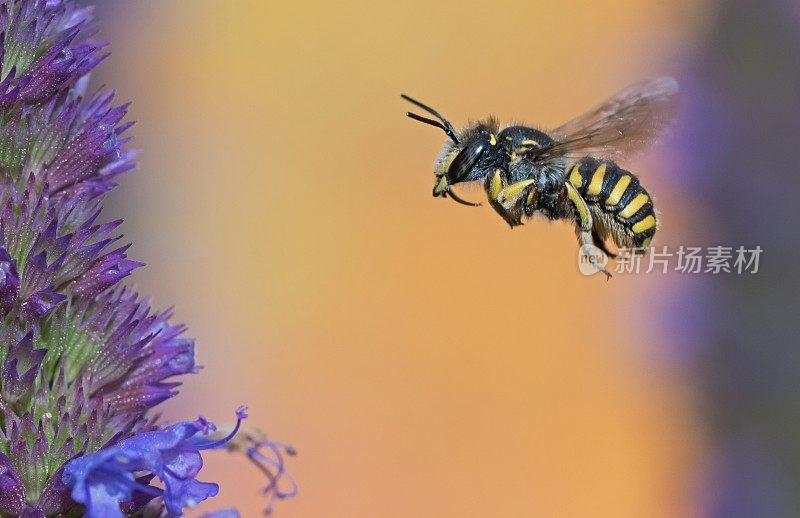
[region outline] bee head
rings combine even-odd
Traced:
[[[456,132],[451,123],[444,118],[435,110],[405,95],[401,95],[404,99],[421,108],[434,116],[438,121],[409,112],[405,114],[413,119],[442,129],[449,138],[434,166],[435,182],[432,193],[436,197],[445,197],[449,195],[453,200],[466,205],[477,206],[481,204],[464,201],[452,191],[451,186],[457,183],[482,179],[484,172],[487,152],[494,149],[496,145],[496,123],[491,120],[487,123],[481,123],[475,124],[463,131],[460,135]]]

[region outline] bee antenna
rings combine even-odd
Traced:
[[[440,115],[437,111],[422,103],[402,93],[401,97],[405,100],[415,105],[429,113],[440,120],[438,121],[409,112],[406,112],[406,116],[415,120],[440,128],[457,144],[459,143],[455,130],[450,122]]]
[[[450,138],[454,140],[457,145],[458,141],[447,127],[442,123],[436,120],[435,120],[421,116],[412,112],[406,112],[406,116],[415,120],[437,127],[441,129],[447,133]]]

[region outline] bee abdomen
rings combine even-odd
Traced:
[[[647,247],[655,234],[657,223],[651,197],[640,184],[638,178],[630,172],[621,168],[612,162],[586,157],[577,162],[570,171],[568,180],[584,198],[593,213],[595,226],[603,226],[601,235],[611,235],[618,247]]]

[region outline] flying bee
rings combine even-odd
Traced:
[[[434,165],[435,182],[432,193],[436,197],[450,197],[461,204],[478,206],[459,197],[453,190],[453,185],[464,182],[482,182],[490,204],[512,228],[522,224],[522,220],[538,213],[552,220],[566,219],[574,222],[582,252],[591,244],[614,258],[605,242],[610,237],[617,247],[644,249],[649,245],[658,227],[651,197],[634,174],[620,167],[617,162],[631,156],[647,147],[669,123],[677,107],[678,87],[675,79],[663,77],[658,79],[633,85],[591,110],[552,131],[545,132],[531,127],[516,125],[501,128],[494,118],[470,124],[459,132],[434,109],[405,95],[401,96],[435,118],[429,118],[407,111],[407,117],[442,129],[449,138]],[[594,255],[583,252],[590,263],[607,276],[611,276]]]

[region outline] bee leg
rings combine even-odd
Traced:
[[[575,208],[576,226],[576,230],[581,247],[588,244],[596,246],[593,233],[593,220],[588,206],[583,198],[576,189],[570,182],[566,182],[565,185],[568,198]],[[588,254],[587,258],[591,264],[601,272],[606,275],[607,279],[611,278],[611,274],[599,263],[594,255]]]
[[[510,210],[515,207],[521,207],[521,201],[524,195],[529,194],[529,187],[530,187],[536,184],[536,180],[524,180],[505,186],[499,193],[496,199],[506,210]]]
[[[498,196],[507,185],[505,178],[501,169],[497,168],[487,177],[484,186],[489,203],[492,207],[509,225],[512,229],[516,226],[521,225],[521,214],[517,215],[506,209],[502,204],[498,202]]]
[[[485,188],[490,204],[512,228],[522,224],[521,220],[526,206],[531,205],[536,198],[536,191],[530,187],[536,184],[536,180],[524,180],[509,185],[502,174],[502,170],[498,168],[486,179]]]
[[[598,231],[597,226],[593,226],[592,233],[593,244],[601,250],[608,256],[611,258],[616,258],[617,254],[614,253],[609,250],[604,237]]]

